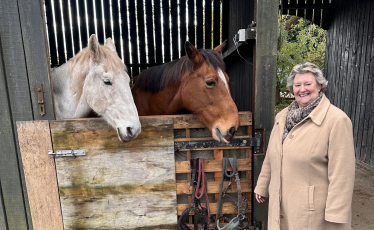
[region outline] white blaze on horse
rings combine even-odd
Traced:
[[[74,118],[83,118],[93,111],[104,118],[117,132],[120,141],[124,142],[136,138],[141,131],[141,125],[139,119],[137,110],[131,93],[130,84],[130,79],[126,71],[126,67],[118,56],[113,41],[109,38],[106,40],[105,45],[100,45],[97,40],[95,35],[91,35],[88,46],[62,66],[53,69],[52,74],[55,108],[57,119]]]

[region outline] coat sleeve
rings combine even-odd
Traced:
[[[275,124],[274,126],[271,133],[269,141],[268,148],[262,167],[260,174],[258,178],[257,184],[254,191],[255,193],[264,197],[269,197],[269,186],[271,178],[271,165],[270,160],[271,162],[269,151],[269,146],[271,146],[273,141],[272,140],[274,135],[275,129]],[[276,123],[278,119],[278,114],[274,122]]]
[[[349,223],[351,216],[351,207],[354,184],[355,172],[355,159],[353,138],[352,125],[350,119],[346,116],[345,116],[338,119],[333,126],[329,137],[328,156],[328,177],[329,183],[325,214],[325,220],[330,222],[339,223]]]
[[[270,160],[269,154],[266,154],[262,167],[260,174],[258,178],[257,184],[254,191],[255,193],[264,197],[269,197],[269,185],[271,177],[271,173]]]

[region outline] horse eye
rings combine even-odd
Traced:
[[[104,84],[107,85],[112,85],[112,82],[108,79],[103,79]]]
[[[210,87],[212,87],[216,85],[216,82],[213,80],[208,80],[207,82],[206,80],[206,85]]]

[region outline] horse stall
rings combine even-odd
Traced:
[[[223,199],[222,212],[226,218],[219,220],[220,227],[227,225],[230,220],[240,215],[240,225],[248,229],[266,229],[267,209],[254,203],[252,189],[261,167],[274,116],[274,98],[270,92],[275,90],[276,41],[278,1],[215,0],[209,1],[86,1],[82,0],[58,1],[54,0],[38,1],[19,0],[18,4],[10,1],[0,7],[1,51],[0,79],[1,123],[0,142],[3,149],[0,154],[4,161],[0,161],[0,229],[18,230],[33,229],[177,229],[178,219],[194,200],[193,189],[191,182],[191,159],[203,158],[210,212],[213,217],[220,210],[219,195],[229,182],[225,180],[221,186],[224,158],[237,158],[241,190],[235,182],[224,191],[235,200],[240,190],[245,198],[240,211],[234,201],[227,198]],[[126,66],[131,79],[145,69],[171,61],[186,55],[184,45],[187,40],[197,48],[213,49],[227,39],[228,44],[222,55],[226,64],[226,71],[230,78],[229,87],[234,101],[239,111],[240,127],[229,144],[222,144],[214,140],[210,131],[193,114],[178,115],[140,116],[141,134],[129,142],[121,142],[112,126],[100,118],[88,118],[55,120],[51,67],[61,66],[86,46],[91,34],[95,34],[102,45],[107,37],[112,37],[118,55]],[[192,229],[195,221],[201,219],[192,212],[180,220]],[[204,208],[205,197],[201,197],[201,203]],[[214,227],[216,223],[212,220],[209,227]],[[188,17],[197,20],[179,20]],[[236,170],[228,165],[228,171]]]

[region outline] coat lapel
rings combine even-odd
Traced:
[[[330,105],[331,104],[328,98],[323,94],[323,96],[320,102],[316,108],[310,113],[308,117],[317,125],[320,126],[325,118]]]

